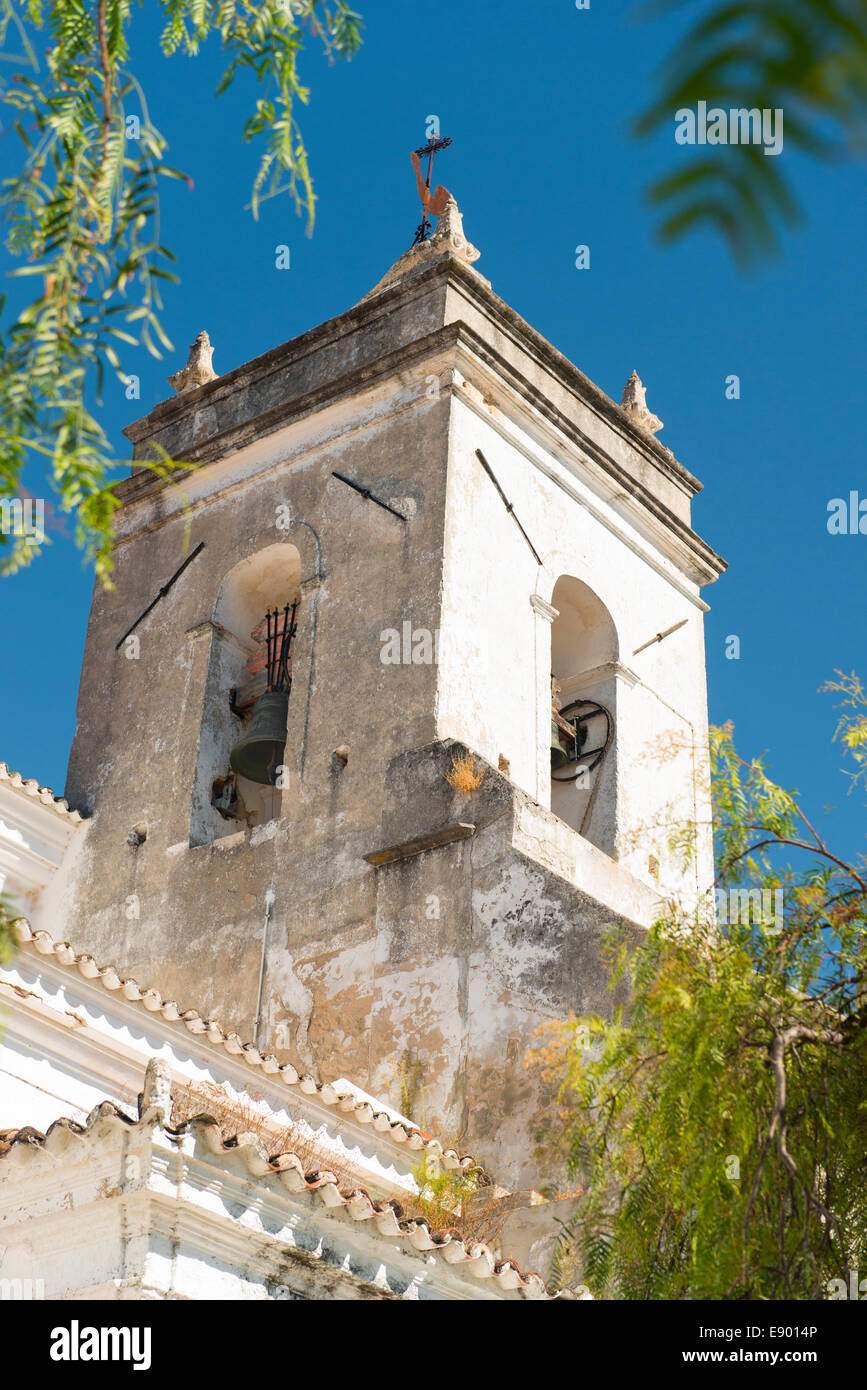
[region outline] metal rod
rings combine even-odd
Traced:
[[[427,155],[428,161],[425,181],[425,185],[429,193],[431,184],[434,153],[451,145],[452,140],[449,136],[430,140],[425,146],[420,147],[415,151],[415,155],[420,158]],[[422,220],[415,232],[413,247],[426,241],[432,224],[427,212],[427,208],[423,206],[423,213]]]
[[[275,899],[274,891],[270,889],[265,892],[265,913],[257,999],[257,1010],[254,1025],[254,1044],[258,1049],[259,1043],[259,1033],[261,1020],[264,974],[265,970],[268,933],[272,909]]]
[[[633,656],[644,650],[651,645],[662,640],[686,624],[689,620],[684,618],[667,629],[657,634],[632,652]]]
[[[450,146],[452,142],[451,137],[440,137],[430,141],[424,146],[418,148],[415,152],[420,158],[426,154],[432,157],[435,152]]]
[[[480,462],[496,488],[508,512],[513,518],[540,567],[543,563],[541,559],[514,511],[513,505],[508,500],[485,457],[478,447],[475,452]]]
[[[337,471],[333,470],[331,475],[342,481],[367,499],[372,501],[382,508],[396,516],[403,521],[408,520],[405,516],[394,508],[374,495],[369,489],[365,488],[356,482]]]
[[[290,621],[289,617],[290,607],[288,603],[284,607],[279,661],[277,675],[277,679],[281,689],[285,687],[288,677],[288,654]]]
[[[292,653],[292,647],[297,631],[297,620],[298,600],[292,606],[289,636],[287,643],[285,668],[286,672],[286,684],[287,692],[291,692],[292,680],[291,669],[290,665]]]
[[[126,639],[167,593],[186,568],[192,562],[205,546],[205,542],[201,541],[193,552],[187,557],[178,569],[166,583],[161,588],[154,599],[119,640],[116,644],[115,651],[119,648]]]
[[[292,604],[291,613],[288,619],[288,635],[286,639],[285,650],[284,669],[285,679],[287,690],[291,689],[291,675],[290,671],[291,649],[297,630],[297,615],[298,601]]]
[[[274,678],[275,686],[282,690],[283,685],[283,654],[286,648],[286,619],[289,613],[289,606],[287,602],[283,613],[283,621],[282,626],[279,630],[279,646],[274,641],[274,649],[276,664]],[[274,610],[276,621],[279,625],[279,613]]]

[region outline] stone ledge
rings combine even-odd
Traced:
[[[658,894],[555,815],[532,800],[524,793],[516,792],[512,845],[517,852],[548,870],[594,899],[620,917],[648,929],[659,915],[660,901]]]
[[[455,823],[396,845],[364,855],[364,859],[375,867],[406,859],[455,842],[473,836],[476,829],[475,825],[470,823]]]

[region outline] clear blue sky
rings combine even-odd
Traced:
[[[705,485],[693,510],[695,528],[729,561],[729,572],[706,592],[710,718],[733,721],[743,753],[767,750],[772,776],[802,792],[809,811],[837,808],[824,824],[840,849],[852,855],[865,849],[863,799],[847,795],[841,753],[829,744],[835,723],[833,698],[816,691],[835,667],[867,673],[864,582],[867,536],[829,536],[826,527],[828,499],[867,489],[864,441],[864,165],[815,165],[782,152],[808,216],[804,228],[786,236],[784,258],[749,278],[734,270],[723,247],[705,232],[668,250],[657,246],[642,191],[675,157],[673,127],[648,143],[633,140],[629,125],[680,22],[633,23],[634,5],[596,0],[586,12],[563,0],[533,6],[502,0],[417,7],[389,0],[364,7],[365,44],[353,64],[328,66],[311,51],[302,68],[313,92],[303,120],[319,200],[312,240],[286,198],[265,205],[258,223],[245,211],[257,157],[239,133],[253,91],[246,78],[216,103],[212,96],[221,61],[215,44],[196,60],[159,57],[152,3],[135,12],[133,65],[149,96],[153,117],[170,142],[169,161],[192,175],[196,186],[165,184],[162,237],[178,256],[181,283],[166,290],[164,324],[176,348],[163,363],[135,353],[124,364],[143,379],[141,403],[126,402],[121,386],[108,386],[104,420],[121,455],[123,425],[171,393],[164,378],[183,363],[196,332],[207,327],[221,373],[349,307],[368,290],[411,241],[419,212],[408,151],[423,142],[425,117],[435,112],[454,142],[436,171],[459,199],[468,236],[483,252],[478,268],[515,309],[617,401],[633,367],[648,386],[648,405],[666,421],[661,438]],[[92,583],[71,541],[58,536],[31,570],[0,582],[4,701],[1,760],[60,791],[64,783]],[[730,372],[741,377],[741,400],[726,401],[723,382]],[[291,271],[274,269],[276,244],[291,246]],[[591,246],[591,270],[576,270],[574,247]],[[741,660],[725,660],[725,637],[741,637]]]

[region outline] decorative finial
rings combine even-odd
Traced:
[[[207,331],[202,331],[197,336],[189,351],[188,361],[183,368],[168,378],[168,382],[178,394],[205,384],[218,378],[212,366],[213,349]]]
[[[416,231],[412,247],[420,246],[429,240],[436,253],[449,248],[469,265],[480,257],[480,251],[467,241],[463,233],[462,217],[455,199],[445,186],[438,184],[432,194],[430,188],[434,153],[452,144],[450,137],[430,139],[426,146],[412,152],[411,159],[416,173],[417,185],[423,211],[422,221]],[[426,178],[422,177],[420,158],[423,154],[429,156]],[[436,231],[430,236],[431,216],[437,219]]]
[[[434,156],[437,151],[449,147],[452,142],[451,138],[436,136],[428,140],[427,144],[411,153],[411,157],[416,173],[418,189],[423,209],[423,218],[416,231],[413,246],[427,240],[431,227],[430,216],[439,217],[451,195],[443,185],[437,185],[432,195],[430,189]],[[420,164],[420,157],[428,157],[426,177],[422,179]]]
[[[171,1074],[165,1062],[158,1058],[150,1058],[146,1067],[143,1090],[138,1096],[138,1107],[140,1119],[158,1120],[162,1122],[170,1117],[172,1108],[171,1087]]]
[[[663,422],[646,407],[646,390],[637,373],[634,369],[624,389],[621,405],[633,418],[634,422],[653,435],[663,428]]]
[[[437,184],[432,194],[430,189],[432,160],[434,152],[453,143],[447,138],[437,138],[411,153],[423,210],[422,221],[416,231],[413,243],[397,260],[378,283],[361,299],[362,304],[430,261],[446,256],[453,257],[467,267],[480,258],[480,251],[465,239],[463,229],[462,216],[455,200],[447,188]],[[428,154],[427,178],[423,177],[420,165],[420,156]],[[436,230],[431,234],[431,216],[437,219]],[[490,283],[479,277],[486,286]]]

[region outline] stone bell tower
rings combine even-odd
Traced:
[[[61,888],[68,939],[185,1007],[194,1003],[259,1050],[330,1080],[344,1075],[468,1146],[512,1183],[529,1181],[541,1101],[522,1062],[531,1034],[545,1020],[608,1003],[600,940],[615,919],[645,929],[663,891],[695,896],[712,878],[706,795],[706,706],[701,587],[717,578],[723,563],[689,526],[696,480],[657,439],[636,377],[618,406],[527,324],[476,271],[454,199],[446,199],[434,235],[405,253],[372,291],[347,312],[218,377],[201,334],[170,398],[128,428],[137,463],[120,489],[114,589],[94,591],[66,796],[91,819]],[[280,715],[265,720],[267,782],[235,750],[250,737],[270,678],[269,621],[292,684]],[[699,823],[697,862],[686,872],[670,855],[662,824],[672,818]],[[155,445],[196,467],[167,487],[142,465]]]

